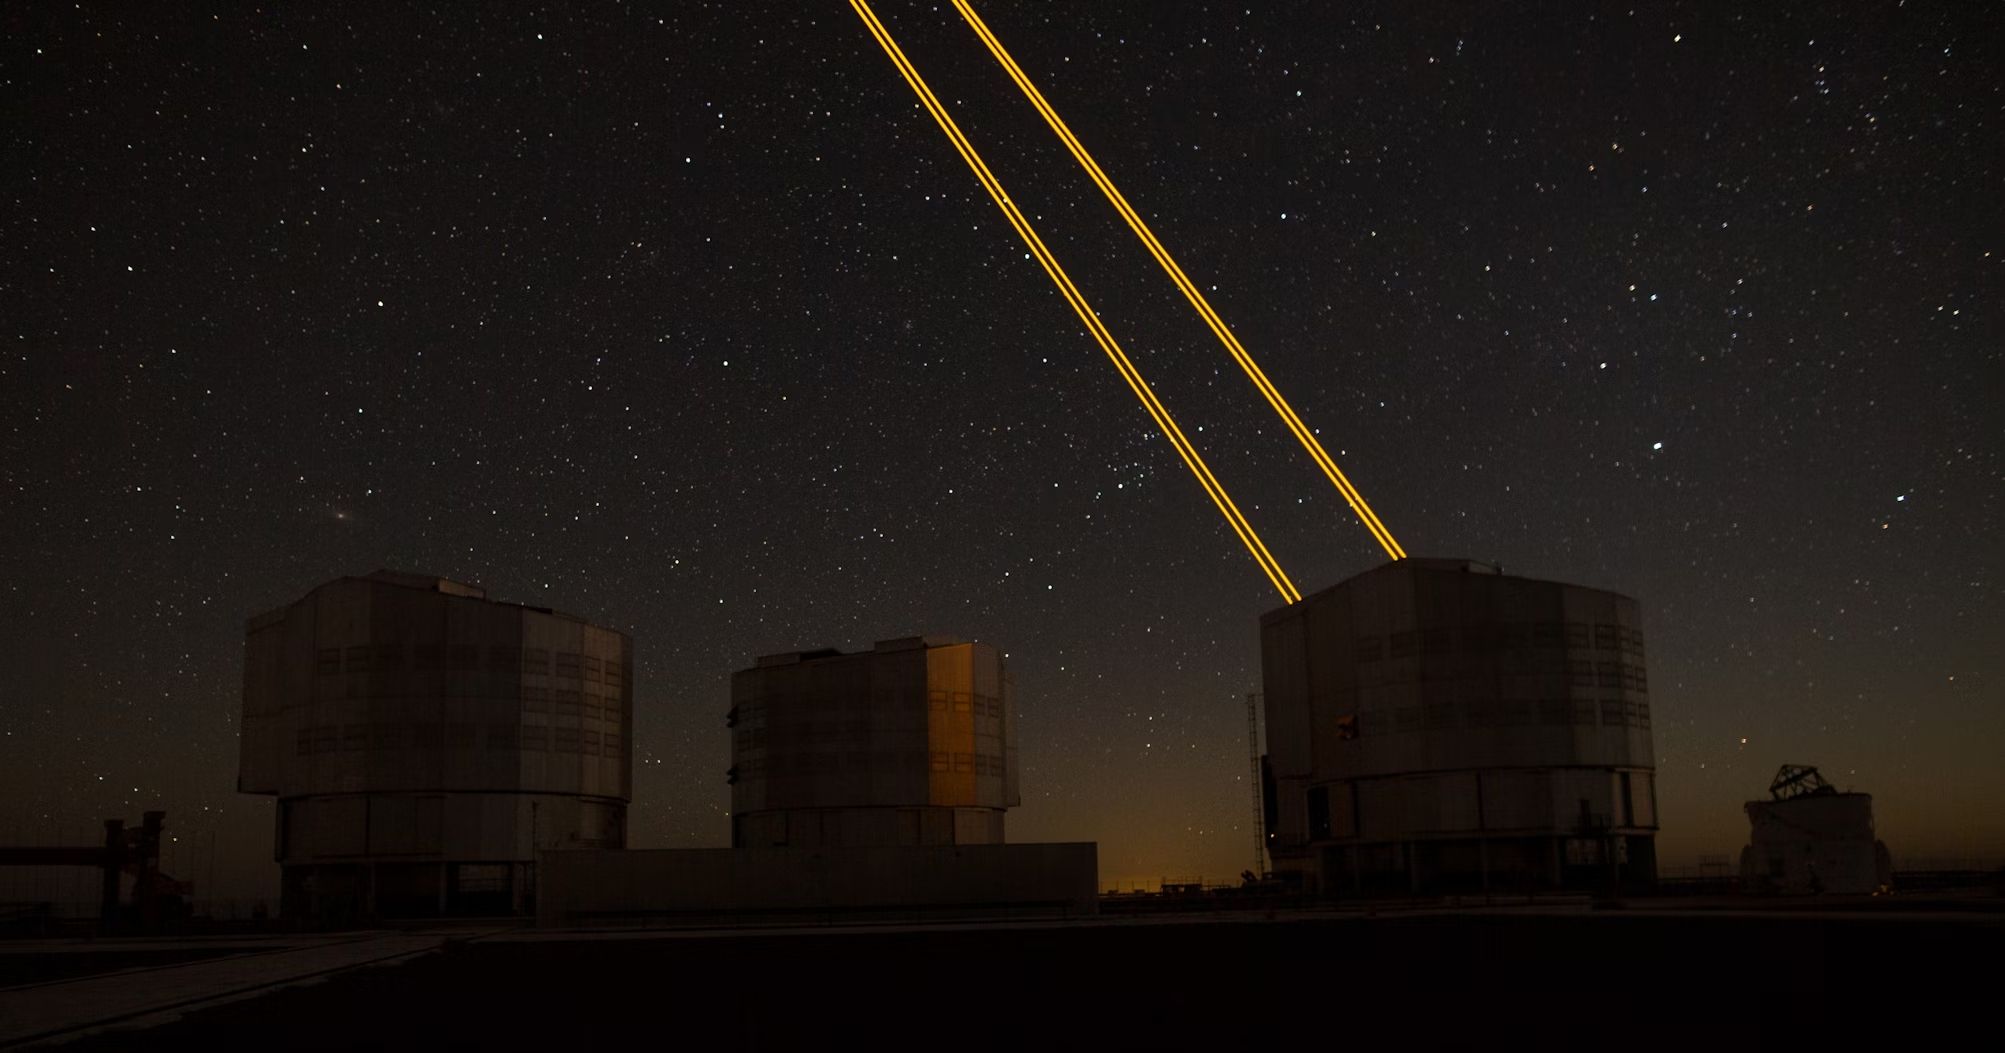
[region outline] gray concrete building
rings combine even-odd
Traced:
[[[329,918],[523,912],[533,909],[535,853],[548,848],[623,848],[631,789],[632,647],[626,635],[547,608],[489,601],[481,588],[430,576],[379,571],[368,576],[339,578],[247,623],[238,791],[278,796],[276,859],[283,866],[282,913]]]
[[[1088,843],[886,845],[804,848],[782,847],[622,851],[552,851],[542,856],[546,880],[537,905],[540,924],[554,927],[601,924],[745,923],[874,919],[879,921],[979,917],[1089,917],[1097,914],[1097,845]]]
[[[1326,893],[1591,887],[1654,881],[1656,814],[1649,696],[1639,606],[1629,597],[1581,586],[1509,576],[1478,562],[1450,559],[1404,559],[1366,572],[1262,617],[1264,702],[1268,732],[1264,774],[1270,854],[1276,873]]]
[[[769,655],[733,675],[728,721],[732,727],[733,847],[842,847],[1004,843],[1004,810],[1019,803],[1012,683],[999,652],[989,645],[939,635],[880,641],[871,650],[846,654],[833,649]]]

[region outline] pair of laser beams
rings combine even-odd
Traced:
[[[1392,559],[1404,559],[1406,554],[1352,484],[1314,436],[1151,231],[966,0],[953,0],[953,5],[1126,222],[1276,412]]]
[[[849,0],[852,7],[1012,225],[1191,471],[1285,601],[1292,604],[1302,598],[1300,593],[1127,356],[941,104],[865,0]],[[1395,560],[1406,555],[1353,486],[1182,271],[965,0],[954,0],[954,5],[1127,222],[1202,317],[1380,543]]]
[[[1019,210],[864,0],[850,0],[852,6],[964,159],[1133,391],[1285,600],[1294,604],[1301,595],[1270,553],[1133,364]]]

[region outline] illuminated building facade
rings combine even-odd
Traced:
[[[1405,559],[1366,572],[1262,617],[1263,672],[1268,754],[1263,764],[1270,852],[1276,873],[1326,893],[1568,887],[1591,888],[1654,881],[1656,815],[1650,708],[1638,604],[1627,596],[1573,585],[1508,576],[1483,564],[1463,560]]]
[[[631,797],[632,647],[626,635],[553,610],[489,601],[481,588],[434,577],[381,571],[324,583],[296,602],[247,622],[239,791],[278,796],[276,859],[283,866],[282,912],[292,916],[351,917],[520,912],[533,908],[535,854],[542,848],[623,848],[626,806]]]
[[[990,645],[936,635],[881,641],[872,650],[847,654],[827,650],[768,655],[733,676],[731,688],[733,847],[847,847],[1004,843],[1004,810],[1019,803],[1012,683],[999,652]]]

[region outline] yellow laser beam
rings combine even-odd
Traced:
[[[1403,559],[1407,554],[1330,456],[1151,231],[966,0],[953,0],[954,6],[1127,223],[1239,365],[1379,543],[1394,560]]]
[[[1178,427],[1078,291],[966,139],[882,25],[862,0],[852,0],[852,5],[956,147],[1055,283],[1168,438],[1270,579],[1289,602],[1299,599],[1299,594]]]
[[[852,7],[1012,225],[1064,297],[1188,467],[1277,590],[1289,604],[1300,600],[1301,595],[1152,390],[1006,192],[868,5],[867,0],[849,0]]]

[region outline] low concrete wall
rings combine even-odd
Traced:
[[[1097,912],[1097,844],[1087,843],[936,845],[855,848],[768,848],[673,850],[565,850],[540,853],[537,896],[539,925],[556,926],[653,918],[800,915],[822,917],[1011,914],[1042,913],[1083,916]]]

